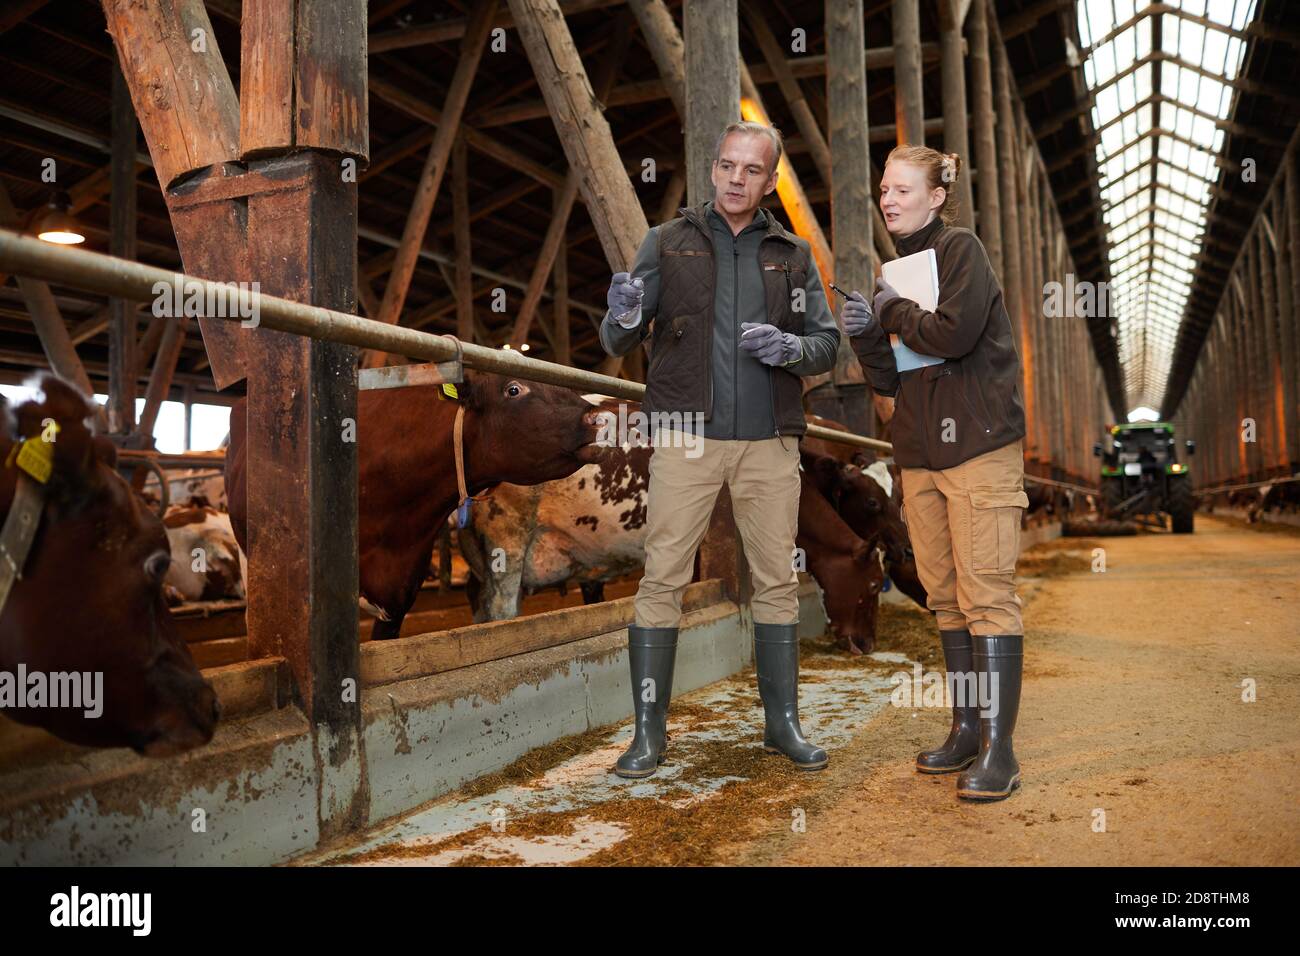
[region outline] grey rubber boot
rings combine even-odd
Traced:
[[[985,677],[997,707],[996,714],[991,717],[980,717],[980,749],[976,761],[957,778],[958,797],[977,800],[996,800],[1006,798],[1020,783],[1020,768],[1013,752],[1012,737],[1017,718],[1022,681],[1023,635],[973,635],[973,658],[976,671]],[[993,688],[992,675],[996,675],[997,683]]]
[[[629,628],[629,656],[635,715],[635,733],[631,746],[617,759],[615,772],[619,777],[640,778],[651,776],[663,760],[667,741],[666,720],[671,691],[679,628],[647,628],[631,624]]]
[[[971,634],[966,630],[939,631],[943,649],[948,685],[953,695],[953,714],[950,732],[945,742],[936,749],[923,751],[917,756],[916,767],[919,772],[930,774],[944,774],[963,770],[975,760],[979,751],[980,737],[979,708],[974,689],[967,693],[969,682],[961,676],[974,673]],[[959,676],[954,682],[954,674]],[[958,697],[958,687],[962,693]]]
[[[759,691],[765,714],[764,749],[770,752],[783,753],[801,769],[812,770],[824,768],[828,763],[828,756],[824,750],[811,744],[803,738],[798,716],[798,654],[797,624],[765,624],[755,622],[755,660]]]

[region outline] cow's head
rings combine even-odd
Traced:
[[[835,556],[821,571],[818,581],[822,588],[826,612],[832,632],[838,642],[854,654],[870,653],[874,648],[878,603],[884,575],[874,546],[855,538],[848,553]]]
[[[608,427],[609,413],[601,410],[570,389],[516,377],[466,369],[463,382],[457,385],[460,403],[465,407],[467,436],[472,428],[474,447],[466,449],[471,473],[481,480],[529,485],[566,477],[583,465],[601,461],[610,448],[597,444],[603,422]]]
[[[53,435],[53,470],[43,489],[44,501],[31,551],[0,615],[0,668],[15,674],[20,662],[28,672],[102,674],[102,713],[93,719],[77,708],[14,708],[7,714],[20,722],[37,725],[68,741],[89,746],[128,746],[145,755],[160,756],[183,751],[210,741],[220,711],[214,691],[200,674],[178,632],[163,597],[163,584],[171,559],[162,523],[115,472],[116,452],[109,440],[92,435],[86,423],[92,407],[77,389],[49,375],[40,383],[45,398],[16,407],[0,440],[0,452],[6,457],[19,438],[37,441]],[[18,469],[7,466],[0,481],[0,505],[8,517],[17,485]]]
[[[883,480],[891,486],[887,489],[882,482],[882,477],[857,464],[847,464],[825,456],[805,453],[803,460],[804,469],[811,471],[818,488],[859,537],[870,542],[878,542],[890,563],[905,563],[912,559],[910,540],[894,495],[895,484],[885,471]]]

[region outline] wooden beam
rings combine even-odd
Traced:
[[[569,307],[569,285],[567,251],[566,245],[562,241],[557,248],[551,272],[553,287],[552,335],[556,361],[562,364],[572,365],[571,325],[571,315]],[[554,196],[555,214],[558,218],[564,206],[565,197],[558,192]],[[571,211],[572,203],[571,199],[567,206]]]
[[[166,189],[179,179],[200,169],[239,158],[239,104],[203,3],[198,0],[103,0],[104,11],[132,97],[138,119],[145,132],[161,188]],[[198,38],[202,39],[203,51],[194,49]]]
[[[50,0],[12,0],[7,9],[0,13],[0,35],[4,34],[22,22],[45,6]]]
[[[458,136],[453,145],[452,164],[453,235],[455,252],[455,279],[453,288],[457,309],[456,335],[464,342],[475,342],[471,230],[468,189],[468,162],[467,147],[463,136]]]
[[[957,202],[957,224],[965,228],[974,229],[973,195],[971,188],[969,143],[967,121],[965,66],[962,53],[962,22],[958,0],[939,0],[941,47],[943,52],[942,93],[944,128],[944,151],[957,154],[966,167],[966,173],[959,176],[955,187]]]
[[[128,88],[118,64],[112,65],[111,135],[112,139],[110,225],[110,255],[134,261],[137,255],[137,186],[135,176],[136,131],[137,125]],[[110,372],[107,414],[109,430],[117,435],[133,432],[136,420],[135,402],[139,363],[136,351],[136,304],[115,297],[110,299]]]
[[[476,7],[471,19],[472,29],[465,34],[460,55],[434,139],[428,154],[387,285],[378,320],[395,325],[401,314],[419,253],[474,76],[483,53],[497,0],[488,0]]]
[[[986,173],[979,180],[979,234],[987,251],[994,274],[1004,279],[1002,239],[1002,225],[999,176],[994,171],[999,169],[996,136],[996,118],[989,44],[988,17],[993,15],[989,0],[976,0],[967,20],[970,52],[972,110],[974,118],[974,141],[976,165]]]
[[[916,0],[893,0],[892,24],[895,53],[895,86],[897,141],[899,145],[910,144],[925,145],[923,126],[924,115],[919,10]]]
[[[565,238],[573,205],[578,193],[581,174],[577,169],[570,169],[562,188],[556,191],[553,211],[533,269],[529,284],[508,340],[512,348],[519,349],[525,344],[559,249]],[[596,103],[600,103],[618,75],[631,38],[631,17],[625,14],[620,16],[610,43],[597,68],[593,88]],[[556,343],[551,341],[552,348],[559,352]]]
[[[713,198],[712,168],[716,153],[716,139],[725,126],[742,118],[739,70],[739,43],[736,0],[694,0],[684,8],[683,27],[683,71],[686,100],[685,128],[688,205],[695,206]]]
[[[579,187],[607,258],[614,272],[630,265],[648,226],[638,199],[630,183],[607,122],[594,103],[591,85],[556,0],[510,0],[510,8],[571,167],[583,173]]]
[[[831,190],[831,214],[835,248],[836,278],[850,290],[860,290],[869,300],[873,292],[873,272],[878,261],[873,240],[873,210],[878,211],[872,195],[872,172],[869,145],[867,78],[863,63],[864,35],[862,0],[829,0],[824,4],[828,68],[826,88],[830,143],[829,156],[832,167],[824,177]],[[830,381],[834,387],[866,385],[864,373],[846,337],[840,337],[835,367],[828,373],[803,378],[803,387],[806,393]],[[854,414],[846,424],[853,430],[875,435],[875,425],[870,406],[861,400],[852,407]]]

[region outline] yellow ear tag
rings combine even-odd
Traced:
[[[53,467],[54,444],[38,438],[32,438],[23,442],[16,457],[16,466],[41,484],[47,483],[52,473]]]
[[[458,399],[458,392],[454,383],[442,383],[442,392],[451,398]]]

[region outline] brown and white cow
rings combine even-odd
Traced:
[[[43,489],[35,538],[0,614],[0,671],[12,678],[21,668],[29,675],[102,674],[102,714],[89,718],[83,709],[11,706],[3,711],[13,720],[43,728],[72,743],[99,747],[128,746],[147,756],[171,755],[210,741],[220,712],[215,693],[199,672],[184,642],[180,640],[162,592],[171,557],[162,523],[115,471],[116,452],[110,441],[93,436],[85,424],[92,408],[80,391],[51,375],[41,381],[44,398],[14,408],[0,436],[0,459],[7,460],[16,440],[41,441],[52,434],[53,471]],[[0,475],[0,509],[6,522],[14,506],[20,471],[12,463]]]
[[[173,561],[166,577],[167,592],[173,603],[227,599],[241,599],[245,597],[242,553],[234,535],[229,514],[212,507],[179,505],[169,508],[163,520]]]
[[[525,488],[502,484],[487,503],[477,506],[473,526],[460,532],[459,538],[478,585],[474,598],[476,621],[515,618],[524,593],[550,586],[579,583],[587,601],[600,600],[601,583],[641,568],[644,558],[651,446],[630,434],[599,463],[586,466],[567,478]],[[874,638],[875,598],[883,579],[878,559],[873,570],[862,556],[874,554],[872,545],[859,539],[826,502],[801,500],[820,493],[814,483],[801,484],[799,546],[805,550],[808,570],[823,588],[833,633],[849,648],[869,647]],[[619,413],[619,400],[591,394],[587,398],[612,414]],[[622,417],[632,421],[640,409],[639,403],[627,402]]]
[[[453,426],[458,406],[464,406],[463,436],[466,482],[470,494],[477,494],[502,482],[529,485],[565,477],[608,451],[596,444],[603,414],[573,390],[513,377],[467,369],[456,400],[440,398],[439,385],[360,391],[358,398],[357,426],[360,590],[365,608],[377,617],[372,636],[377,639],[396,637],[426,575],[439,532],[459,500],[453,445]],[[241,399],[231,411],[231,438],[226,471],[231,518],[239,545],[247,551],[246,468],[246,400]]]
[[[855,462],[847,464],[842,461],[801,448],[801,464],[821,493],[857,536],[879,551],[883,567],[899,590],[923,608],[927,607],[927,593],[919,579],[909,536],[896,500],[897,484],[883,461],[876,461],[864,468]]]
[[[588,604],[603,600],[603,583],[633,572],[643,566],[651,447],[645,435],[628,434],[621,443],[611,444],[601,461],[584,466],[567,477],[528,487],[503,482],[487,501],[475,505],[473,524],[458,535],[475,582],[471,595],[476,621],[506,620],[518,616],[523,595],[549,587],[579,584]],[[585,399],[614,418],[623,403],[625,420],[638,411],[641,404],[590,394]]]

